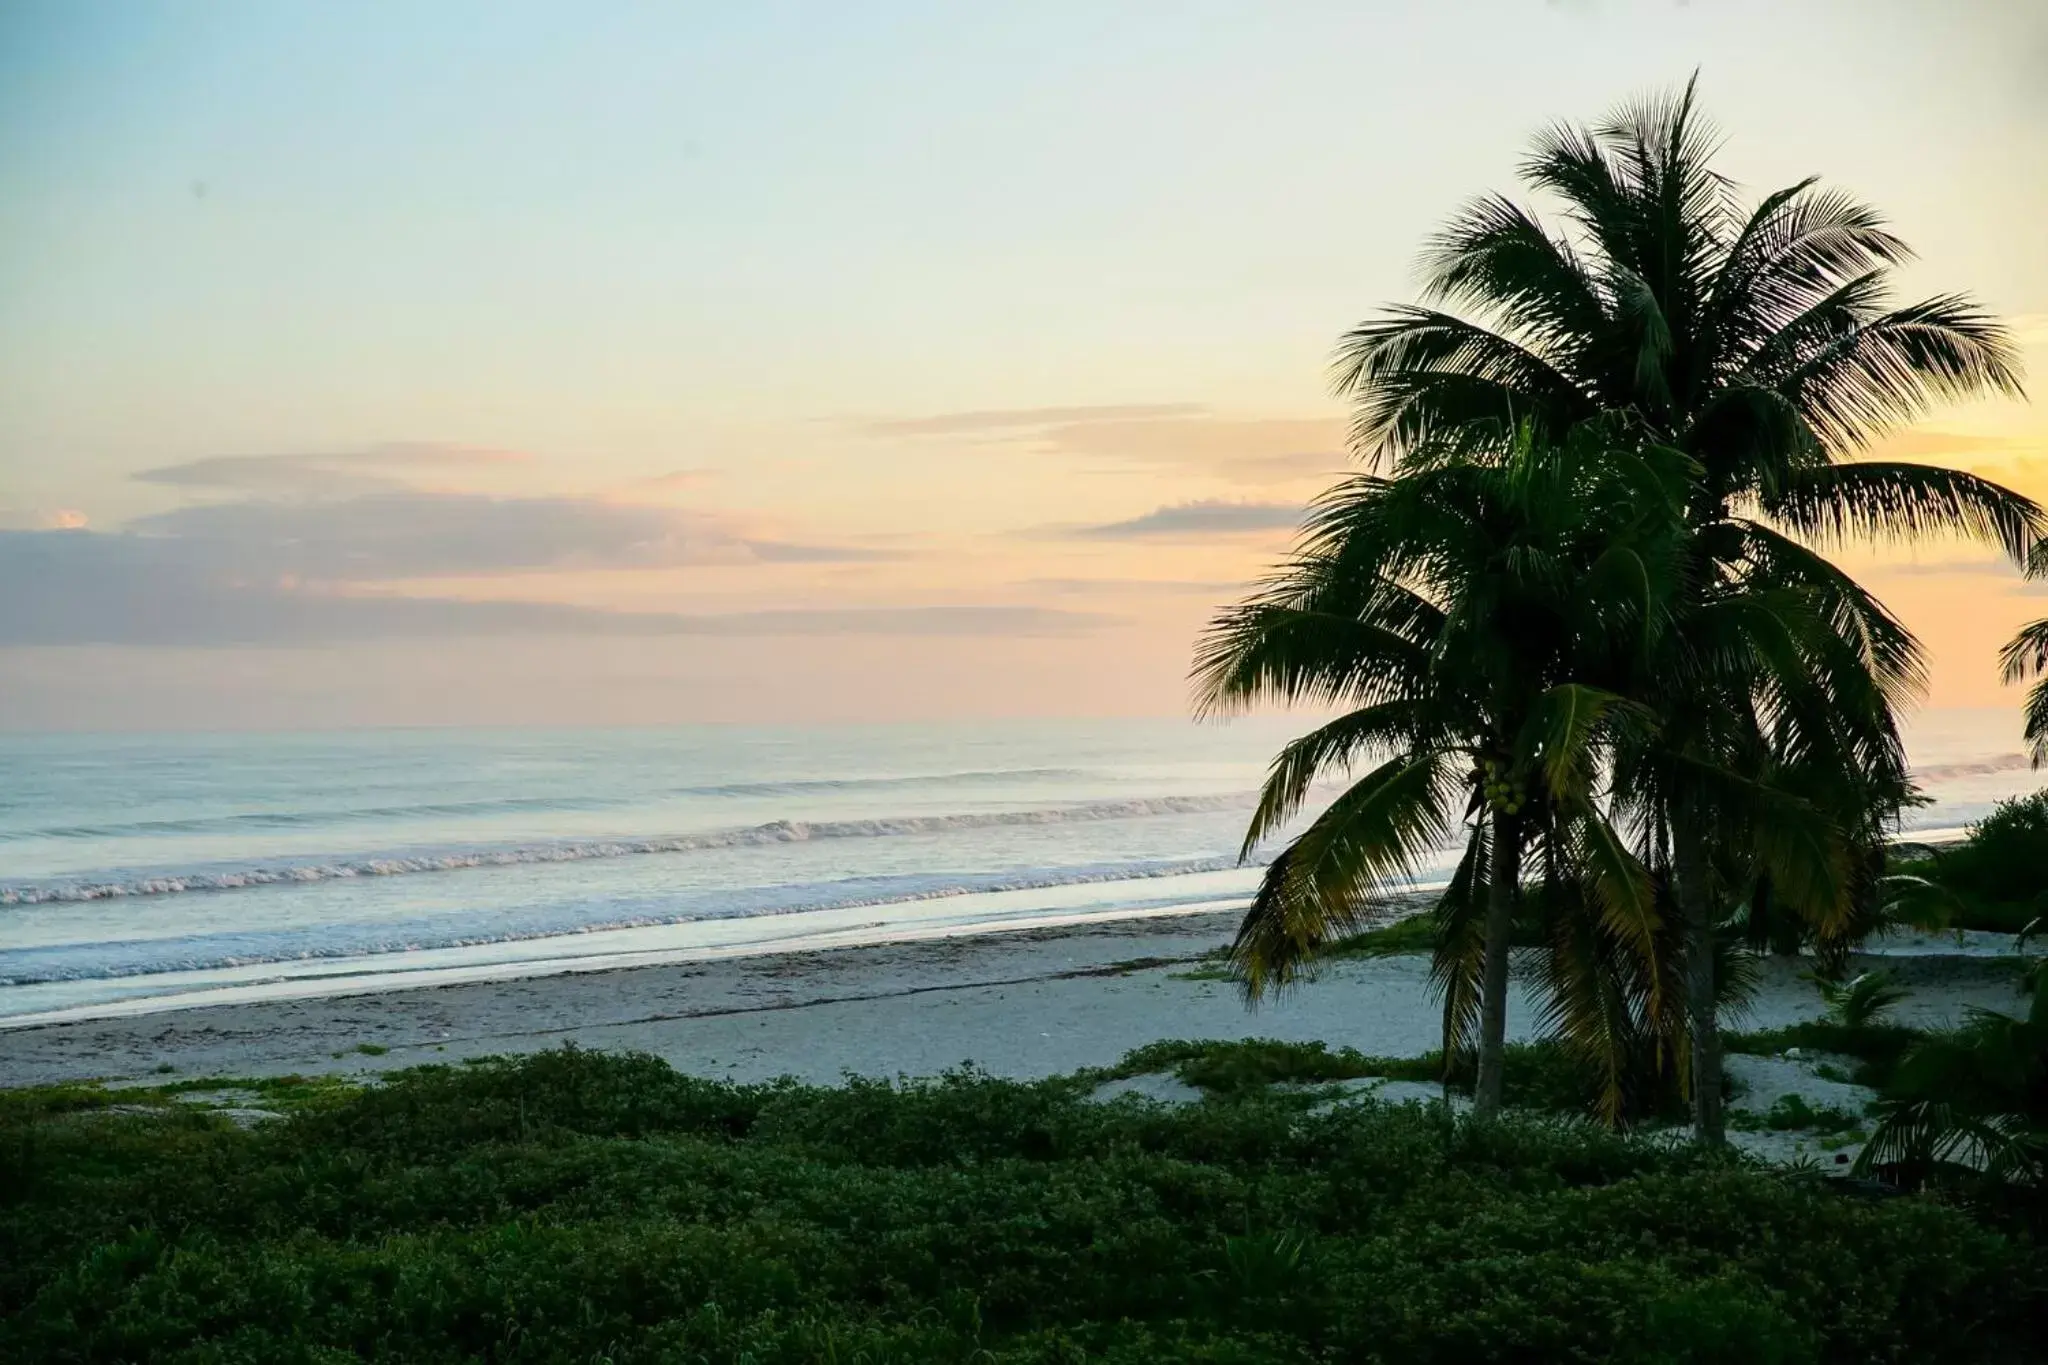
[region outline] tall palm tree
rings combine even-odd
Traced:
[[[1655,898],[1648,874],[1608,823],[1597,799],[1603,745],[1641,710],[1599,683],[1657,627],[1686,480],[1674,451],[1614,450],[1592,426],[1556,443],[1538,442],[1527,427],[1497,462],[1445,461],[1390,479],[1368,475],[1345,480],[1313,508],[1298,555],[1249,602],[1219,615],[1197,653],[1198,700],[1205,711],[1236,710],[1266,699],[1345,705],[1345,713],[1287,746],[1276,760],[1245,839],[1246,854],[1297,816],[1317,780],[1375,755],[1383,758],[1339,796],[1271,862],[1234,945],[1241,977],[1254,997],[1293,978],[1323,941],[1357,923],[1362,912],[1466,822],[1465,851],[1440,902],[1435,978],[1444,995],[1446,1066],[1478,1024],[1477,1110],[1491,1114],[1501,1103],[1510,937],[1525,853],[1536,847],[1546,881],[1583,884],[1603,949],[1649,965],[1633,979],[1653,1010],[1658,1006]],[[1619,1105],[1620,1067],[1610,1064],[1609,1110]],[[1562,1015],[1591,1018],[1599,1009],[1565,1004]]]
[[[1875,211],[1809,178],[1744,207],[1712,162],[1716,141],[1688,85],[1680,95],[1630,104],[1593,128],[1558,127],[1540,137],[1522,167],[1526,184],[1563,205],[1561,231],[1503,195],[1472,202],[1432,242],[1425,260],[1424,305],[1386,309],[1341,342],[1335,381],[1355,402],[1353,444],[1372,467],[1401,469],[1499,450],[1503,432],[1525,421],[1546,439],[1606,413],[1690,457],[1694,471],[1685,504],[1694,534],[1692,582],[1703,612],[1737,583],[1744,593],[1775,580],[1833,622],[1842,656],[1824,670],[1810,641],[1806,687],[1784,694],[1761,667],[1744,688],[1722,681],[1671,701],[1660,776],[1646,831],[1667,854],[1687,927],[1697,1122],[1703,1139],[1719,1140],[1712,942],[1721,920],[1755,877],[1717,865],[1730,841],[1773,829],[1753,800],[1771,778],[1834,793],[1825,804],[1852,812],[1850,834],[1867,841],[1884,812],[1852,813],[1859,796],[1845,786],[1859,753],[1899,763],[1894,708],[1920,681],[1918,645],[1885,610],[1816,551],[1832,542],[1960,532],[2022,558],[2043,531],[2042,513],[2026,498],[1965,472],[1914,463],[1851,459],[1874,439],[1942,399],[2019,390],[2018,357],[2003,326],[1961,294],[1892,307],[1888,277],[1910,252]],[[1857,707],[1849,722],[1824,714],[1832,700]]]

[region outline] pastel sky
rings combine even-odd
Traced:
[[[1729,172],[1758,194],[1816,171],[1880,206],[1921,253],[1910,291],[1968,290],[2014,322],[2039,391],[2048,379],[2048,7],[1997,0],[1764,0],[955,4],[181,3],[9,0],[0,25],[0,727],[85,728],[891,719],[1020,714],[1151,714],[1183,711],[1190,642],[1204,617],[1284,548],[1301,504],[1346,463],[1325,364],[1337,334],[1379,305],[1413,296],[1415,251],[1430,228],[1472,193],[1506,187],[1530,134],[1699,71]],[[1936,704],[1996,704],[1995,647],[2048,601],[1977,550],[1936,546],[1847,557],[1933,650]],[[2048,498],[2048,408],[2004,401],[1944,412],[1891,442],[1891,453],[1963,464]]]

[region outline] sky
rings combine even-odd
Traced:
[[[648,4],[0,1],[0,729],[95,729],[864,720],[1184,712],[1190,645],[1207,616],[1284,551],[1303,503],[1348,464],[1326,367],[1337,335],[1381,305],[1414,298],[1417,248],[1465,198],[1506,188],[1532,135],[1699,72],[1703,102],[1727,136],[1721,166],[1754,195],[1815,173],[1879,206],[1921,255],[1900,282],[1909,295],[1966,290],[2012,322],[2039,393],[2048,385],[2048,5],[1998,0],[1371,3]],[[2048,597],[1972,546],[1933,545],[1842,556],[1925,640],[1935,705],[2000,705],[1995,648]],[[2048,406],[2001,399],[1938,412],[1876,453],[1961,464],[2048,499]]]

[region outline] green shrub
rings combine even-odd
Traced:
[[[268,1360],[1222,1362],[1557,1360],[1859,1362],[1874,1359],[2018,1359],[2048,1298],[2041,1255],[2030,1244],[1924,1200],[1852,1201],[1811,1182],[1611,1134],[1585,1123],[1463,1121],[1434,1106],[1349,1105],[1317,1113],[1309,1096],[1244,1085],[1185,1108],[1088,1102],[1092,1078],[1019,1085],[965,1071],[930,1082],[741,1086],[688,1079],[650,1058],[565,1051],[475,1066],[418,1068],[244,1132],[181,1105],[130,1115],[15,1100],[0,1109],[0,1133],[32,1154],[0,1206],[0,1360]],[[1240,1047],[1270,1071],[1355,1067],[1341,1050],[1296,1056]]]
[[[1422,912],[1334,940],[1323,949],[1320,956],[1331,958],[1388,956],[1405,953],[1427,953],[1433,951],[1436,939],[1436,919],[1434,913]]]
[[[1234,1094],[1265,1086],[1326,1083],[1365,1077],[1436,1080],[1442,1072],[1433,1058],[1389,1058],[1368,1056],[1348,1047],[1332,1050],[1322,1041],[1302,1043],[1268,1039],[1230,1041],[1165,1040],[1135,1049],[1102,1073],[1106,1078],[1170,1072],[1186,1083],[1214,1094]]]
[[[1729,1127],[1781,1132],[1797,1131],[1828,1135],[1847,1133],[1862,1127],[1862,1117],[1832,1106],[1814,1107],[1799,1094],[1787,1094],[1779,1098],[1768,1111],[1761,1114],[1730,1114]]]
[[[1968,837],[1956,845],[1929,848],[1895,862],[1891,871],[1924,879],[1940,890],[1951,927],[2015,934],[2048,909],[2048,788],[2030,795],[2001,801],[1988,816],[1971,827]]]
[[[1992,899],[2011,902],[2030,900],[2048,891],[2048,789],[2027,796],[2000,801],[1992,813],[1971,828],[1967,843],[1944,861],[1958,862],[1962,885]]]

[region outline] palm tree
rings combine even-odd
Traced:
[[[1732,515],[1692,530],[1682,555],[1684,585],[1644,680],[1628,691],[1655,698],[1658,724],[1616,754],[1616,802],[1669,895],[1684,933],[1678,952],[1686,982],[1682,1028],[1672,1019],[1663,1030],[1691,1038],[1681,1075],[1693,1093],[1696,1130],[1709,1142],[1721,1138],[1719,1015],[1726,951],[1722,927],[1731,907],[1767,905],[1810,923],[1821,942],[1837,941],[1852,922],[1870,850],[1880,847],[1886,794],[1906,790],[1905,758],[1891,703],[1917,680],[1917,648],[1891,618],[1816,555],[1788,552],[1784,538],[1755,522]]]
[[[1961,294],[1892,307],[1887,281],[1909,250],[1873,210],[1809,178],[1744,207],[1711,162],[1716,143],[1688,85],[1680,95],[1632,104],[1591,129],[1560,126],[1539,138],[1522,168],[1526,183],[1563,204],[1561,232],[1503,195],[1470,203],[1433,241],[1425,258],[1424,305],[1392,308],[1352,330],[1340,345],[1335,382],[1355,400],[1353,443],[1371,467],[1405,469],[1499,450],[1502,432],[1526,422],[1545,440],[1606,414],[1691,457],[1693,619],[1711,628],[1719,599],[1780,587],[1832,624],[1838,648],[1805,642],[1800,687],[1787,692],[1759,658],[1741,685],[1701,652],[1715,647],[1710,629],[1674,649],[1715,666],[1690,671],[1693,694],[1669,696],[1658,763],[1638,762],[1634,776],[1653,780],[1642,835],[1665,856],[1686,921],[1696,1123],[1704,1140],[1719,1140],[1712,946],[1721,920],[1761,879],[1741,840],[1773,832],[1765,792],[1801,791],[1841,819],[1853,853],[1883,830],[1885,790],[1902,771],[1893,712],[1920,681],[1919,648],[1903,627],[1814,548],[1853,537],[1881,541],[1952,532],[1990,541],[2018,559],[2041,536],[2042,514],[2028,499],[1963,471],[1895,461],[1852,460],[1873,439],[1945,398],[2019,390],[2017,355],[2003,326]],[[1853,778],[1859,758],[1878,758],[1877,780],[1860,789]],[[2037,634],[2027,657],[2048,663],[2048,634]]]
[[[1916,1045],[1901,1062],[1881,1104],[1879,1121],[1855,1168],[1859,1176],[1883,1169],[1907,1185],[1989,1183],[2009,1196],[2018,1188],[2038,1197],[2048,1186],[2048,971],[2035,977],[2030,1008],[2024,1019],[1979,1008],[1955,1034],[1937,1034]]]
[[[1351,709],[1286,747],[1275,761],[1244,842],[1246,855],[1298,814],[1318,780],[1373,755],[1386,755],[1306,826],[1271,863],[1233,946],[1242,981],[1253,998],[1294,978],[1322,943],[1357,924],[1365,910],[1467,821],[1464,853],[1439,904],[1435,978],[1444,995],[1446,1067],[1478,1023],[1477,1111],[1492,1114],[1501,1103],[1510,937],[1525,853],[1536,847],[1547,882],[1583,882],[1597,922],[1593,937],[1649,966],[1636,974],[1640,994],[1658,1008],[1655,899],[1647,872],[1610,826],[1596,799],[1602,746],[1641,710],[1598,683],[1655,628],[1685,481],[1672,452],[1616,450],[1591,426],[1558,443],[1538,443],[1527,427],[1497,462],[1446,460],[1395,478],[1348,478],[1313,508],[1298,555],[1250,601],[1218,616],[1197,653],[1198,702],[1205,712],[1238,710],[1264,700],[1337,704]],[[1610,1065],[1609,1111],[1619,1106],[1619,1066]],[[1561,1013],[1586,1018],[1600,1010],[1564,1005]]]
[[[2002,676],[2007,685],[2035,679],[2023,703],[2024,733],[2034,768],[2048,766],[2048,617],[2025,626],[2001,651]],[[2035,548],[2028,565],[2029,577],[2048,578],[2048,541]]]

